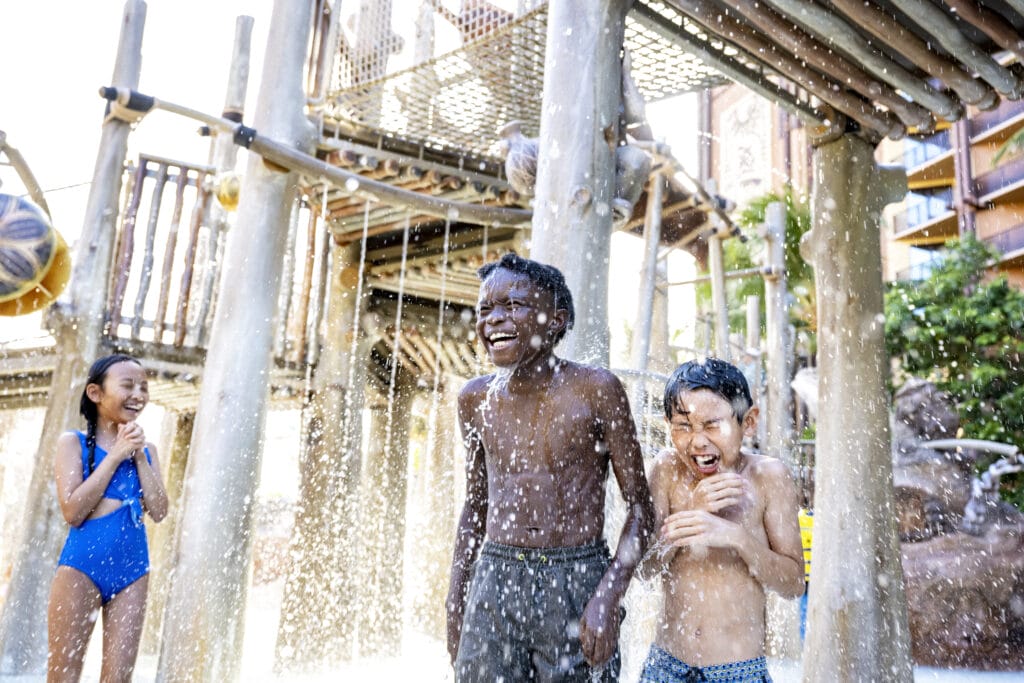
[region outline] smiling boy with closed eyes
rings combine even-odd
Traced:
[[[448,646],[458,683],[506,681],[617,681],[619,668],[618,641],[622,598],[653,530],[653,509],[627,397],[619,380],[609,371],[557,358],[552,351],[574,320],[572,297],[561,273],[553,267],[510,254],[480,269],[477,335],[498,371],[469,381],[459,395],[459,417],[467,453],[467,494],[457,533],[448,600]],[[604,539],[605,481],[611,469],[627,506],[627,516],[613,557]]]
[[[665,601],[657,635],[643,670],[640,683],[672,683],[693,680],[740,683],[770,681],[764,654],[766,591],[773,590],[786,597],[800,597],[804,588],[803,561],[797,514],[797,489],[785,465],[776,459],[743,451],[743,437],[755,434],[758,414],[740,369],[717,358],[680,365],[668,380],[664,396],[664,407],[673,446],[658,455],[649,476],[660,533],[643,564],[644,575],[660,575]]]

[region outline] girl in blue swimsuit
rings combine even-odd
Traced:
[[[131,681],[145,613],[149,565],[143,512],[158,522],[166,515],[168,504],[155,447],[147,441],[136,419],[149,400],[146,373],[137,359],[119,354],[101,358],[91,366],[79,408],[87,423],[87,432],[68,432],[59,437],[55,462],[56,489],[62,514],[71,527],[52,584],[48,613],[49,635],[48,683],[80,680],[86,649],[99,611],[103,615],[102,682]]]

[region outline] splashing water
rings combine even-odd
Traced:
[[[491,381],[489,382],[486,395],[486,403],[489,407],[493,398],[500,392],[507,390],[514,368],[501,367],[497,368]]]

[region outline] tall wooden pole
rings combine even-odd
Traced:
[[[885,382],[888,364],[885,352],[879,217],[883,205],[899,199],[906,193],[906,176],[902,169],[881,169],[874,164],[872,146],[851,134],[819,146],[813,151],[812,233],[804,244],[804,256],[814,265],[818,304],[819,413],[816,442],[814,572],[809,597],[808,634],[804,655],[804,681],[912,681],[907,613],[893,499],[888,400]]]
[[[722,237],[716,233],[708,236],[708,258],[711,283],[712,313],[714,322],[715,340],[714,345],[716,356],[724,360],[729,361],[731,357],[729,338],[728,307],[725,288],[724,260],[723,256]]]
[[[203,324],[207,318],[210,310],[215,309],[216,286],[220,269],[225,234],[229,226],[227,212],[217,200],[211,203],[207,230],[206,255],[198,314],[199,346],[206,344],[205,332],[208,328]],[[236,16],[235,34],[222,117],[241,122],[243,116],[248,85],[251,48],[251,37],[254,21],[251,16]],[[210,151],[211,164],[219,175],[235,170],[239,148],[227,134],[220,132],[214,135]]]
[[[664,179],[660,173],[654,173],[650,180],[650,191],[644,229],[644,250],[633,335],[630,352],[632,368],[641,372],[647,371],[653,322],[654,295],[657,277],[657,258],[661,233],[661,216]]]
[[[362,458],[360,431],[365,378],[369,349],[361,340],[358,322],[365,308],[365,298],[358,302],[360,242],[332,249],[330,285],[322,350],[313,378],[313,391],[304,410],[305,430],[300,461],[300,491],[294,532],[289,549],[290,565],[287,575],[278,626],[276,665],[280,672],[316,669],[351,652],[356,638],[354,624],[358,595],[354,546],[358,546],[358,513],[355,503],[358,497]]]
[[[26,514],[8,593],[0,620],[0,674],[44,674],[47,651],[46,614],[50,583],[67,525],[60,514],[53,486],[53,456],[60,433],[82,426],[77,404],[90,363],[100,354],[122,175],[131,125],[114,119],[104,122],[81,235],[75,246],[71,281],[58,305],[54,333],[57,349],[51,392],[27,498],[31,505]],[[137,89],[141,68],[141,48],[146,11],[143,0],[127,0],[125,5],[112,84],[118,87]]]
[[[789,465],[793,465],[792,448],[793,437],[792,392],[790,385],[790,362],[791,348],[788,309],[786,301],[787,287],[785,264],[786,206],[781,202],[773,202],[767,205],[764,229],[770,272],[765,278],[765,316],[766,356],[764,365],[766,378],[764,411],[765,439],[762,445],[767,454]],[[784,599],[771,592],[766,597],[767,636],[766,648],[770,655],[786,659],[799,659],[800,653],[798,602]],[[759,379],[761,365],[759,361],[757,365]]]
[[[618,118],[621,84],[619,54],[622,44],[628,0],[597,0],[583,4],[570,0],[551,0],[548,5],[548,20],[538,166],[530,257],[561,269],[574,296],[576,312],[575,331],[566,336],[558,351],[567,358],[607,365],[609,358],[608,299],[608,268],[612,222],[610,203],[614,193],[615,147],[619,139]]]
[[[382,396],[379,403],[371,408],[371,429],[373,434],[384,437],[371,440],[365,456],[358,527],[362,533],[359,562],[361,579],[358,589],[362,602],[356,616],[359,625],[358,654],[363,657],[400,655],[403,629],[403,577],[408,479],[409,425],[415,381],[402,371],[395,378],[391,396]]]
[[[257,155],[250,155],[243,181],[236,227],[228,237],[221,295],[213,323],[191,447],[180,540],[180,553],[166,611],[163,643],[157,677],[159,681],[235,681],[239,673],[251,547],[251,521],[261,456],[277,296],[280,285],[286,228],[295,191],[295,174],[269,169]],[[312,2],[274,1],[262,82],[256,108],[255,127],[261,134],[304,149],[312,142],[312,130],[302,113],[304,64],[312,20]]]
[[[792,346],[790,342],[788,309],[786,301],[787,285],[784,254],[786,227],[786,208],[782,202],[772,202],[766,208],[765,235],[771,274],[765,277],[766,323],[766,420],[767,454],[792,465],[793,420],[792,413],[792,391],[790,387],[790,358]]]
[[[149,541],[151,570],[141,646],[141,652],[156,655],[159,651],[164,612],[170,587],[174,560],[177,556],[178,523],[181,515],[181,502],[195,417],[195,412],[190,410],[182,412],[167,412],[164,418],[163,433],[169,436],[169,447],[160,454],[164,469],[163,476],[170,504],[168,516],[158,525],[151,525],[147,528]]]

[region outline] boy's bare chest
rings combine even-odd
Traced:
[[[489,462],[502,465],[534,463],[543,467],[553,460],[562,460],[586,451],[592,452],[598,451],[600,431],[592,410],[584,402],[568,400],[555,393],[532,401],[522,401],[494,399],[483,407],[478,416],[482,422],[481,436]]]
[[[742,497],[739,503],[713,512],[717,516],[740,525],[760,536],[764,533],[764,500],[755,487],[751,485],[747,494]],[[670,513],[689,510],[705,509],[699,496],[696,492],[696,482],[681,481],[672,489],[669,501]]]

